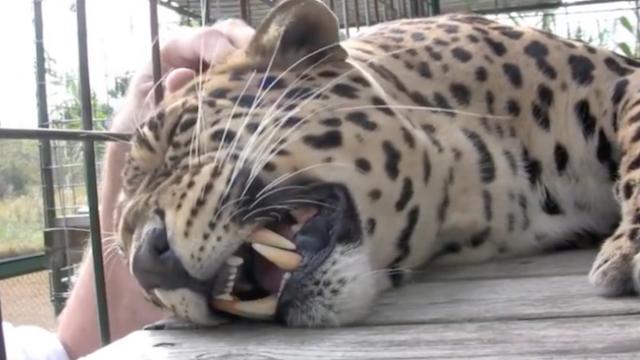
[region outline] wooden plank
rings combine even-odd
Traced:
[[[376,325],[429,323],[547,318],[554,317],[572,317],[594,315],[600,316],[611,315],[640,314],[640,301],[637,297],[617,298],[605,298],[598,295],[588,282],[585,274],[552,277],[470,280],[416,283],[392,291],[384,295],[375,308],[373,313],[365,320],[365,324]]]
[[[640,316],[622,317],[563,319],[500,322],[346,328],[317,330],[254,326],[232,326],[206,331],[139,331],[95,353],[87,360],[114,359],[272,359],[308,360],[323,359],[533,359],[561,358],[566,359],[640,359]]]
[[[592,263],[598,253],[594,250],[578,250],[576,251],[567,251],[541,255],[537,256],[506,259],[486,263],[466,265],[441,265],[431,266],[416,272],[412,275],[412,280],[417,282],[451,280],[459,280],[501,278],[512,278],[542,276],[575,275],[588,274]]]

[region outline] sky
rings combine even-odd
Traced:
[[[148,2],[143,0],[87,0],[87,12],[90,79],[92,88],[100,98],[106,99],[106,89],[112,86],[114,77],[141,67],[148,61],[150,54],[150,34],[148,16]],[[0,106],[2,110],[0,118],[0,127],[35,127],[37,123],[37,113],[35,93],[35,54],[32,1],[20,0],[4,5],[0,15],[0,43],[4,49],[0,58]],[[77,73],[78,67],[77,40],[75,13],[71,10],[76,1],[70,0],[43,0],[44,41],[47,54],[55,61],[55,71],[61,74],[68,73]],[[159,15],[162,25],[160,30],[161,36],[177,29],[178,15],[160,6]],[[62,96],[59,88],[49,84],[48,90],[49,106]]]
[[[92,88],[103,101],[107,99],[106,90],[113,85],[114,77],[139,68],[148,61],[150,54],[150,39],[148,17],[148,2],[144,0],[87,0],[87,6],[90,74]],[[3,48],[0,60],[0,127],[35,127],[37,123],[37,113],[35,93],[33,9],[32,1],[22,0],[6,3],[0,12],[0,43]],[[61,74],[77,72],[78,64],[77,57],[75,13],[71,9],[75,0],[43,0],[43,6],[45,47],[49,56],[55,60],[55,71]],[[632,10],[633,2],[621,2],[616,4],[597,5],[570,8],[571,16],[566,16],[564,10],[556,10],[556,32],[563,36],[570,35],[567,29],[580,26],[592,37],[606,29],[610,32],[603,43],[613,49],[619,41],[633,42],[633,37],[615,23],[620,16],[626,16],[636,22]],[[177,30],[178,16],[169,10],[159,6],[160,28],[160,38]],[[49,107],[64,96],[61,88],[48,84]],[[517,20],[525,25],[539,26],[539,17],[525,17]],[[501,21],[510,24],[514,22],[506,16],[500,16]],[[117,110],[118,103],[112,104]]]

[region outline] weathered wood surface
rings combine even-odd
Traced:
[[[595,252],[581,251],[502,261],[497,263],[452,267],[435,267],[415,275],[415,283],[384,295],[373,313],[362,325],[338,329],[309,330],[287,329],[270,325],[246,324],[227,325],[216,329],[197,331],[139,331],[95,353],[89,359],[400,359],[498,359],[640,359],[640,298],[607,299],[599,297],[589,285],[586,276]]]

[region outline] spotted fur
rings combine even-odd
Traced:
[[[432,262],[468,263],[570,247],[595,245],[593,239],[606,239],[590,274],[591,283],[608,295],[640,291],[640,193],[640,73],[637,61],[533,29],[508,26],[474,15],[452,15],[423,19],[400,20],[379,25],[337,45],[337,21],[327,8],[314,0],[290,0],[277,7],[261,26],[251,45],[167,101],[136,135],[126,173],[126,206],[120,229],[125,248],[132,252],[141,240],[141,230],[153,212],[162,209],[170,243],[192,278],[209,279],[237,248],[250,229],[243,197],[254,186],[272,194],[290,187],[333,183],[345,187],[354,203],[361,230],[337,246],[318,269],[297,286],[294,304],[283,321],[290,325],[320,326],[345,324],[363,318],[382,289],[402,284],[408,271]],[[164,306],[195,322],[208,322],[197,299],[185,304],[185,297],[170,296],[157,289]],[[250,210],[268,219],[270,211],[258,207]]]

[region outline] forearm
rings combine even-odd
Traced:
[[[110,327],[112,339],[117,339],[146,324],[159,320],[162,315],[160,311],[145,300],[139,287],[128,271],[126,263],[117,252],[114,246],[116,232],[114,218],[117,197],[122,186],[121,171],[129,145],[122,143],[110,143],[105,154],[100,195],[101,209],[100,213],[101,227],[103,231],[103,252],[106,288]],[[89,251],[79,269],[77,282],[67,301],[65,308],[58,318],[58,335],[71,359],[84,355],[100,347],[100,338],[97,314],[97,303],[95,292],[93,262]],[[115,118],[115,128],[127,119]]]

